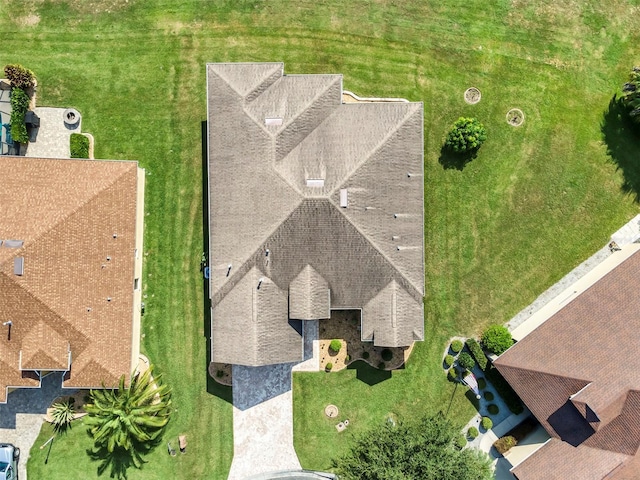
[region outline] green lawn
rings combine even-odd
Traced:
[[[177,411],[167,430],[167,440],[186,432],[190,437],[189,454],[171,459],[162,447],[149,456],[149,463],[140,471],[129,470],[129,478],[225,478],[232,456],[232,421],[228,390],[213,387],[206,377],[207,352],[203,286],[198,267],[202,245],[201,121],[205,119],[205,62],[284,60],[287,73],[344,73],[344,87],[364,96],[398,96],[425,102],[425,176],[427,285],[425,342],[418,346],[408,367],[383,381],[370,371],[296,375],[294,388],[295,442],[302,464],[309,468],[327,468],[356,432],[392,413],[402,418],[447,409],[454,388],[442,378],[438,363],[447,338],[454,334],[475,334],[490,322],[504,322],[561,276],[607,241],[608,235],[636,213],[638,143],[632,145],[614,124],[600,125],[610,99],[638,58],[640,24],[638,0],[559,2],[552,0],[471,1],[441,0],[299,0],[207,1],[127,0],[48,1],[0,0],[0,64],[19,62],[34,70],[39,78],[38,105],[75,106],[83,115],[83,129],[95,135],[98,158],[137,159],[147,170],[145,253],[145,311],[142,346],[173,389]],[[47,450],[34,449],[28,468],[32,478],[85,478],[99,466],[83,453],[90,443],[80,425],[54,444],[48,464],[44,463]],[[438,158],[447,127],[461,115],[476,115],[485,125],[489,135],[477,158],[461,170],[444,168]],[[327,402],[335,403],[353,424],[340,436],[321,414]],[[474,410],[458,388],[448,416],[463,424]],[[524,110],[526,123],[517,129],[506,125],[505,114],[513,106]],[[482,90],[482,102],[466,106],[461,95],[469,85]],[[601,127],[610,143],[603,144]],[[45,430],[37,442],[49,437]]]

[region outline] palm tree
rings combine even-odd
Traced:
[[[64,433],[70,426],[75,417],[74,399],[72,397],[65,401],[54,403],[52,406],[51,415],[53,427],[55,433]]]
[[[141,451],[147,451],[150,444],[159,437],[169,420],[171,409],[171,393],[169,387],[160,384],[158,376],[153,378],[151,367],[142,374],[133,372],[129,388],[125,388],[125,376],[121,376],[118,389],[91,390],[90,394],[91,402],[84,406],[88,415],[85,421],[98,449],[106,449],[111,455],[116,451],[130,455],[134,465],[139,468],[142,463]]]

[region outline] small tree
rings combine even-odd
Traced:
[[[509,331],[507,328],[501,325],[493,325],[486,330],[482,336],[482,343],[485,349],[497,355],[500,355],[513,345],[513,340]]]
[[[473,358],[466,352],[462,352],[458,357],[458,365],[463,368],[467,370],[471,370],[475,365],[475,362]]]
[[[350,450],[333,462],[341,480],[363,480],[415,479],[432,480],[452,479],[461,480],[488,480],[493,478],[490,459],[486,454],[473,449],[460,449],[459,430],[442,416],[438,415],[409,423],[399,421],[395,426],[385,422],[362,434],[354,443]]]
[[[445,146],[449,149],[459,153],[474,151],[479,149],[487,137],[485,127],[477,119],[461,117],[455,122],[447,136]]]
[[[630,74],[628,82],[623,85],[623,100],[629,109],[629,114],[633,121],[640,124],[640,66],[634,66]]]
[[[35,76],[33,72],[19,64],[9,64],[5,66],[4,70],[6,78],[12,83],[12,87],[22,89],[24,90],[35,86]]]

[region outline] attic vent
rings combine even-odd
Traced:
[[[118,237],[117,233],[114,233],[113,236],[114,239],[117,239],[117,235]]]
[[[340,205],[343,209],[348,207],[348,192],[346,188],[344,189],[340,189]]]
[[[23,246],[24,242],[23,240],[5,240],[4,243],[4,247],[9,248],[19,248]]]
[[[14,258],[14,274],[20,276],[24,275],[24,257],[18,257]]]
[[[306,182],[306,186],[309,187],[321,188],[324,187],[324,179],[307,179]]]
[[[265,118],[265,125],[268,126],[281,126],[283,122],[283,119],[281,118]]]

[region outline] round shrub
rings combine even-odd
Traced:
[[[219,378],[223,377],[224,375],[224,371],[220,370],[217,370],[216,373],[216,377]]]
[[[473,439],[477,438],[479,434],[479,432],[477,428],[472,426],[467,431],[468,438],[469,437]]]
[[[485,400],[490,401],[492,401],[494,398],[494,394],[492,392],[488,391],[487,390],[484,394],[484,396]]]
[[[485,349],[497,355],[500,355],[513,345],[513,340],[509,331],[507,328],[501,325],[492,325],[482,334],[482,343]]]
[[[371,356],[370,355],[368,351],[364,351],[362,355],[362,358],[366,360],[367,359]]]
[[[448,368],[452,366],[455,360],[453,356],[451,355],[446,355],[444,361],[446,368]]]
[[[458,378],[456,370],[453,368],[452,368],[448,370],[448,377],[449,381],[455,382]]]
[[[465,447],[467,443],[467,441],[464,435],[461,434],[454,439],[454,444],[456,448],[461,449]]]
[[[5,66],[4,70],[6,78],[10,81],[13,87],[23,89],[27,89],[33,87],[35,84],[35,76],[33,72],[19,64],[9,64]]]
[[[385,363],[386,362],[380,362],[378,365],[378,369],[383,370],[384,370],[386,366]]]
[[[484,377],[479,377],[481,378],[477,378],[477,381],[479,389],[485,389],[486,387],[486,381]]]
[[[477,119],[460,117],[454,124],[448,134],[445,143],[445,147],[456,152],[462,153],[472,151],[479,149],[487,137],[485,127]]]
[[[335,353],[338,353],[342,347],[342,342],[339,340],[335,339],[331,341],[329,346],[329,350]]]
[[[333,366],[333,364],[331,363],[327,363],[325,367],[325,371],[330,372],[332,370]]]
[[[488,412],[492,415],[495,415],[499,413],[499,407],[495,404],[489,404],[487,408]]]
[[[486,430],[488,430],[492,428],[493,424],[492,420],[488,417],[482,417],[481,424],[482,428]]]
[[[383,351],[382,349],[381,355],[382,359],[386,362],[390,361],[393,357],[393,352],[389,349],[384,349]]]
[[[450,347],[453,352],[457,354],[458,353],[462,350],[463,346],[463,342],[459,340],[453,340]]]
[[[462,352],[458,357],[458,365],[463,368],[467,370],[471,370],[475,365],[475,361],[471,356],[471,355],[465,352]]]

